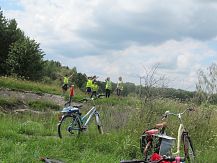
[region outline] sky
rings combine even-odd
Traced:
[[[195,85],[197,82],[197,73],[199,69],[205,69],[217,61],[217,0],[211,0],[126,0],[24,0],[0,0],[0,6],[3,11],[4,16],[9,19],[15,18],[19,27],[24,31],[26,35],[40,43],[40,47],[45,53],[45,59],[59,61],[63,66],[76,67],[78,72],[85,73],[89,76],[94,75],[99,76],[99,80],[103,80],[109,76],[113,82],[117,82],[119,76],[122,76],[124,82],[131,82],[139,84],[139,78],[148,74],[155,65],[159,65],[155,74],[156,78],[164,75],[167,81],[166,86],[180,89],[191,90],[195,90]]]

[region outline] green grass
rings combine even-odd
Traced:
[[[0,86],[3,88],[7,88],[17,90],[21,90],[30,91],[38,93],[44,93],[57,94],[61,94],[61,88],[56,86],[50,85],[46,85],[38,82],[38,83],[25,80],[21,80],[9,77],[0,77]]]
[[[19,115],[8,115],[10,114],[1,115],[0,120],[0,160],[3,162],[38,162],[40,157],[44,156],[65,161],[66,162],[100,162],[107,162],[109,163],[118,162],[123,159],[142,158],[139,146],[139,138],[145,128],[146,129],[152,127],[159,117],[161,113],[167,110],[175,110],[173,111],[183,110],[186,106],[182,104],[171,101],[164,102],[154,103],[153,109],[149,104],[142,109],[126,108],[126,105],[121,107],[108,107],[106,103],[101,104],[99,108],[104,126],[105,134],[101,136],[92,122],[90,127],[91,128],[78,139],[58,139],[56,127],[58,121],[56,115],[51,113],[42,115],[25,114]],[[198,155],[198,159],[202,162],[212,162],[217,159],[216,152],[217,139],[216,126],[216,113],[212,111],[212,116],[209,120],[210,125],[208,125],[205,117],[208,115],[204,113],[203,108],[199,108],[199,110],[184,117],[186,125],[189,130],[191,136]],[[176,119],[172,119],[168,129],[173,136],[176,136],[176,132],[178,123],[174,123]],[[86,107],[82,110],[83,114],[87,111]],[[152,118],[148,119],[148,115],[152,115]],[[193,129],[198,126],[200,130]],[[200,119],[205,116],[203,120]]]
[[[40,100],[41,101],[37,100],[34,100],[36,101],[28,101],[28,103],[29,107],[33,109],[34,110],[42,111],[46,111],[50,109],[55,110],[60,110],[60,106],[48,101],[44,101]]]
[[[10,108],[14,106],[18,105],[22,103],[21,101],[14,98],[10,98],[10,99],[3,97],[0,96],[0,106],[6,108],[4,107]]]
[[[83,163],[113,163],[125,159],[134,159],[132,158],[142,159],[142,155],[140,151],[139,139],[144,130],[151,128],[159,121],[162,114],[167,110],[175,112],[183,111],[187,106],[186,104],[167,99],[156,100],[151,103],[144,104],[136,98],[132,97],[118,98],[113,96],[108,99],[104,98],[96,101],[96,105],[101,117],[105,134],[101,136],[98,132],[93,121],[88,129],[88,132],[82,133],[81,137],[77,139],[59,139],[57,136],[57,125],[58,121],[57,114],[49,110],[59,110],[58,106],[46,101],[40,101],[34,100],[25,102],[31,109],[40,111],[44,114],[27,113],[17,114],[0,114],[0,162],[7,163],[13,163],[18,162],[22,163],[31,162],[35,163],[39,162],[40,157],[44,156],[68,162]],[[217,141],[217,106],[213,105],[202,105],[193,112],[183,115],[184,123],[189,132],[196,150],[198,163],[204,163],[209,162],[214,163],[217,159],[216,151]],[[41,88],[48,93],[52,93],[52,87],[58,95],[58,87],[46,86],[39,83],[34,83],[26,81],[21,81],[10,78],[6,78],[0,77],[0,83],[1,87],[6,88],[15,89],[40,91]],[[176,137],[179,123],[175,117],[169,117],[168,122],[167,134]],[[19,100],[0,97],[0,106],[6,108],[15,107],[20,104]],[[93,103],[87,102],[81,110],[83,115],[87,112]],[[83,94],[77,93],[74,99],[78,100],[83,98]]]

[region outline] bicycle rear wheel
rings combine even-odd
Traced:
[[[187,162],[188,163],[193,163],[197,162],[195,160],[195,153],[192,142],[189,136],[185,135],[184,134],[183,140],[184,144],[184,148],[185,158]]]
[[[67,115],[63,117],[61,121],[58,125],[58,134],[60,138],[72,137],[76,137],[79,136],[82,129],[81,128],[81,122],[79,116],[80,115],[74,114],[70,115]]]

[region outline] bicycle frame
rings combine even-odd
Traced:
[[[180,152],[181,144],[182,135],[185,131],[185,130],[182,120],[182,115],[188,110],[187,108],[184,112],[176,114],[174,113],[169,112],[169,111],[164,113],[166,114],[165,118],[169,115],[173,115],[177,116],[180,122],[180,124],[178,130],[177,142],[177,146],[175,147],[177,147],[177,151],[174,153],[172,153],[173,155],[180,156]]]
[[[174,153],[172,153],[173,155],[180,156],[180,151],[181,141],[182,133],[185,131],[184,126],[185,125],[181,124],[179,126],[177,140],[177,151]]]
[[[95,106],[91,108],[81,119],[82,122],[84,122],[84,126],[87,126],[90,120],[93,116],[94,114],[96,118],[96,121],[97,125],[101,125],[99,123],[99,114],[96,110]]]

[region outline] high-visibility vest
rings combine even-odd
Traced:
[[[123,90],[123,81],[118,81],[117,86],[118,89]]]
[[[88,79],[86,85],[86,87],[92,87],[92,80]]]
[[[112,90],[112,82],[107,80],[106,83],[106,89]]]
[[[98,89],[98,85],[96,84],[92,84],[92,91],[96,91],[97,93]]]
[[[68,79],[68,77],[64,77],[64,84],[68,84],[69,77]]]

